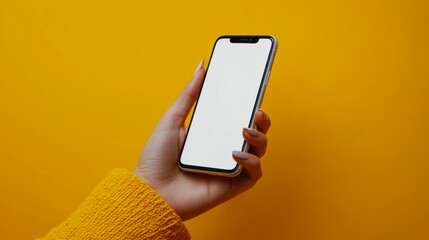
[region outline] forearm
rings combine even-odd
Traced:
[[[190,235],[179,217],[169,205],[152,189],[138,177],[134,173],[121,169],[116,169],[111,171],[108,175],[94,190],[91,194],[67,220],[50,231],[44,238],[47,239],[190,239]]]

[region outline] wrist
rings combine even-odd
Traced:
[[[145,175],[141,169],[137,166],[133,171],[133,173],[137,176],[144,182],[150,186],[151,188],[155,190],[152,185],[151,185],[149,180],[145,177]]]

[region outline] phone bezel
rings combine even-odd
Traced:
[[[265,87],[268,79],[266,79],[269,75],[272,65],[277,47],[277,40],[273,36],[267,35],[223,35],[216,40],[214,44],[201,87],[201,89],[203,88],[207,72],[209,71],[210,65],[214,51],[216,47],[217,42],[221,39],[229,38],[231,43],[250,43],[248,44],[256,43],[262,38],[268,39],[272,42],[270,51],[265,67],[264,71],[258,91],[251,117],[248,126],[251,129],[254,125],[254,116],[262,101],[263,96],[265,91]],[[215,175],[227,176],[232,177],[237,175],[241,172],[242,168],[237,162],[233,169],[223,169],[206,167],[191,165],[184,164],[181,162],[181,158],[184,147],[186,143],[188,133],[186,134],[183,145],[180,151],[178,162],[179,167],[183,170],[193,172],[205,173]],[[188,130],[191,128],[193,119],[198,102],[202,91],[200,89],[197,99],[194,110],[192,114]],[[248,151],[249,146],[245,140],[243,142],[242,151]]]

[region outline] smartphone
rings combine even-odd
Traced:
[[[185,171],[232,177],[238,175],[243,168],[232,158],[232,150],[248,151],[249,146],[242,136],[243,127],[254,128],[254,114],[260,107],[270,73],[277,47],[277,41],[273,36],[257,35],[229,35],[219,37],[215,43],[201,88],[192,116],[186,137],[179,157],[178,164],[181,169]]]

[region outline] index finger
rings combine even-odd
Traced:
[[[266,134],[269,129],[271,125],[271,121],[268,115],[261,109],[260,109],[256,112],[255,117],[255,123],[257,127],[257,130],[265,134]]]

